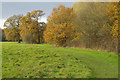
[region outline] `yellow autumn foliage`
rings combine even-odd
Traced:
[[[59,46],[67,46],[67,44],[69,44],[72,40],[73,38],[74,40],[75,34],[74,34],[76,31],[75,26],[72,22],[73,14],[73,10],[72,8],[68,8],[63,5],[61,5],[57,8],[54,8],[52,13],[49,17],[48,15],[48,21],[46,29],[44,33],[44,36],[45,42],[58,45]]]
[[[20,33],[20,34],[22,38],[22,39],[26,37],[23,37],[28,34],[32,34],[30,35],[35,39],[33,40],[37,40],[34,42],[39,42],[37,43],[43,42],[43,32],[45,29],[45,23],[43,22],[38,22],[39,18],[40,17],[45,14],[41,13],[44,12],[40,10],[36,10],[34,11],[30,12],[32,13],[28,12],[27,15],[20,19],[21,24],[19,29],[21,30]]]
[[[106,9],[106,13],[108,16],[110,21],[109,22],[109,23],[112,27],[111,33],[113,37],[114,39],[114,37],[118,37],[118,31],[119,27],[118,29],[118,23],[120,12],[119,13],[120,9],[120,2],[113,2],[112,4],[111,2],[111,7],[108,7],[107,11]]]

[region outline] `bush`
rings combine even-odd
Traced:
[[[37,43],[36,39],[34,38],[33,34],[29,33],[23,36],[23,42],[28,44],[32,44]]]

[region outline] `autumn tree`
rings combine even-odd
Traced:
[[[118,3],[119,2],[115,2],[110,4],[112,5],[108,7],[106,11],[107,16],[109,17],[109,22],[108,23],[111,27],[112,25],[112,31],[111,32],[113,37],[118,37],[118,23],[119,17],[118,17],[120,14],[119,9],[120,11],[120,2]]]
[[[35,11],[30,12],[32,13],[28,12],[27,15],[20,19],[22,20],[20,20],[21,24],[20,26],[22,26],[20,28],[21,32],[20,33],[23,40],[24,36],[24,35],[29,34],[31,34],[32,37],[30,37],[35,39],[37,43],[40,43],[40,41],[43,41],[43,36],[42,38],[43,34],[42,36],[44,29],[45,31],[45,26],[46,26],[44,22],[39,22],[39,19],[44,15],[43,11],[39,10],[35,10]]]
[[[73,8],[74,11],[73,11],[75,15],[74,18],[74,23],[78,30],[81,34],[81,37],[78,37],[77,43],[75,44],[78,44],[75,46],[80,47],[78,46],[79,44],[82,47],[98,49],[106,50],[112,52],[116,52],[118,48],[117,47],[118,43],[117,39],[118,35],[118,22],[119,20],[118,15],[120,14],[119,11],[120,7],[119,9],[119,3],[115,2],[116,3],[97,2],[93,2],[89,3],[85,2],[77,2],[79,3],[74,3]]]
[[[5,29],[4,28],[6,39],[7,40],[18,41],[19,44],[20,42],[20,33],[19,35],[20,31],[19,28],[20,24],[20,20],[22,17],[22,15],[14,15],[10,17],[5,21],[4,25]]]
[[[37,23],[38,21],[37,25],[38,31],[38,43],[40,43],[40,32],[42,35],[41,31],[42,33],[42,27],[40,25],[44,26],[43,25],[43,23],[39,23],[39,19],[44,15],[46,14],[42,12],[44,11],[38,10],[34,10],[36,11],[32,11],[31,14],[32,19],[34,19]]]
[[[106,23],[110,26],[107,27],[111,28],[111,33],[112,37],[115,42],[116,43],[113,43],[117,45],[118,53],[120,53],[120,48],[119,50],[120,47],[119,45],[120,43],[119,44],[120,40],[119,42],[120,38],[119,34],[120,36],[119,30],[120,32],[120,28],[117,26],[119,26],[120,16],[119,18],[120,14],[120,2],[112,2],[110,6],[108,7],[107,8],[106,13],[109,18],[109,21]],[[117,44],[117,42],[118,42],[118,43]]]
[[[74,34],[76,31],[74,24],[72,22],[73,13],[73,9],[68,7],[63,6],[65,5],[61,5],[57,8],[53,8],[53,11],[51,15],[49,16],[48,17],[48,21],[46,29],[44,33],[44,38],[47,43],[56,44],[58,46],[64,46],[64,47],[68,45],[69,43],[70,45],[70,43],[75,36],[75,34]]]
[[[92,48],[90,47],[95,46],[99,45],[96,43],[99,42],[99,32],[100,30],[104,25],[107,21],[107,18],[105,14],[106,9],[104,8],[106,8],[108,4],[106,3],[98,2],[100,3],[96,2],[90,2],[92,3],[86,2],[77,2],[79,3],[74,3],[73,8],[75,16],[74,17],[74,23],[77,28],[82,35],[83,36],[79,38],[78,41],[79,43],[81,39],[83,42],[80,42],[83,44],[84,43],[86,48]]]

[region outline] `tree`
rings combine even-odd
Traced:
[[[4,29],[1,29],[0,27],[0,41],[5,41],[5,38]]]
[[[80,45],[84,45],[80,47],[82,47],[98,49],[106,50],[111,52],[115,52],[115,54],[118,49],[117,47],[118,45],[118,41],[119,43],[117,36],[118,38],[118,31],[119,31],[118,27],[118,23],[119,19],[118,15],[120,15],[119,10],[120,12],[119,8],[120,10],[119,5],[119,3],[115,2],[115,3],[97,2],[86,3],[82,2],[78,2],[73,5],[74,15],[75,13],[74,19],[74,23],[78,30],[81,34],[81,37],[78,37],[78,42],[77,46],[78,44]],[[79,47],[78,45],[77,47]]]
[[[20,27],[21,25],[20,30],[21,30],[20,33],[23,40],[24,36],[24,35],[29,34],[30,34],[34,37],[32,38],[35,38],[36,41],[34,42],[41,43],[39,42],[44,40],[42,40],[42,36],[44,35],[42,35],[46,25],[45,24],[44,22],[39,22],[39,18],[42,18],[40,17],[44,15],[43,11],[39,10],[35,10],[35,11],[30,12],[32,13],[28,12],[27,15],[22,18],[21,19],[20,21],[21,23]],[[41,40],[40,39],[41,37]]]
[[[119,37],[120,33],[120,28],[117,26],[119,26],[120,16],[119,18],[120,12],[119,13],[120,9],[120,2],[112,2],[110,6],[107,8],[106,13],[109,18],[109,22],[108,23],[109,27],[111,27],[111,34],[113,39],[116,43],[119,55],[120,53],[120,45],[119,47],[120,43],[120,35]],[[117,44],[117,42],[118,42],[118,43]]]
[[[63,5],[61,5],[57,8],[53,8],[53,11],[51,15],[49,16],[48,17],[48,21],[46,29],[44,33],[44,36],[45,42],[58,45],[58,46],[62,46],[64,47],[66,46],[71,42],[75,35],[74,32],[76,32],[74,24],[72,22],[73,13],[73,9],[71,8],[66,7]]]
[[[9,40],[18,41],[19,44],[20,42],[20,36],[19,32],[20,32],[19,28],[20,24],[20,20],[22,17],[22,15],[14,15],[10,17],[5,21],[4,25],[5,29],[4,28],[6,39]]]
[[[0,43],[2,40],[2,29],[0,27]]]
[[[120,2],[115,2],[110,4],[112,5],[108,7],[106,13],[109,18],[109,25],[112,26],[112,31],[111,32],[113,37],[118,37],[118,23],[119,17],[118,17],[120,14],[119,9],[120,11]]]
[[[84,39],[82,40],[83,42],[81,43],[85,43],[86,48],[91,48],[89,47],[95,46],[97,45],[97,41],[98,43],[100,38],[99,36],[99,32],[100,30],[107,21],[108,18],[107,18],[105,14],[106,6],[108,6],[108,4],[107,3],[103,3],[99,2],[101,3],[94,2],[88,3],[90,2],[80,2],[76,3],[73,5],[74,15],[75,13],[74,18],[74,23],[77,28],[82,35],[83,36],[78,39],[79,40]]]
[[[44,11],[38,10],[34,10],[36,11],[32,11],[31,14],[32,19],[33,19],[38,22],[39,22],[39,19],[44,15],[46,15],[42,12]],[[39,30],[38,31],[38,43],[40,43],[40,38],[41,26],[40,28],[39,23],[37,23],[37,26]]]

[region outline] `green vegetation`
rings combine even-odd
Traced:
[[[23,43],[18,44],[17,42],[2,42],[2,64],[3,62],[2,69],[2,77],[5,78],[54,78],[52,77],[61,78],[88,78],[92,77],[103,78],[114,78],[118,77],[118,57],[116,54],[112,54],[104,52],[89,50],[88,50],[73,48],[54,47],[53,45],[45,44],[21,44]]]
[[[28,12],[22,16],[22,14],[18,15],[14,15],[8,18],[7,19],[4,24],[4,28],[5,27],[2,31],[3,35],[0,35],[1,36],[3,37],[3,40],[14,41],[18,41],[19,44],[21,40],[22,41],[25,43],[42,43],[55,44],[56,46],[65,47],[72,47],[87,48],[101,50],[107,51],[109,52],[120,53],[120,50],[118,46],[120,38],[119,34],[120,30],[118,27],[118,23],[120,19],[119,17],[120,13],[120,2],[109,2],[111,3],[105,2],[90,2],[92,3],[86,2],[76,2],[70,7],[66,7],[66,6],[62,4],[57,7],[54,7],[51,12],[50,15],[44,15],[49,13],[44,13],[44,10],[34,10],[30,12]],[[47,23],[41,21],[43,16],[43,15],[47,16]]]
[[[118,55],[120,52],[119,46],[120,42],[120,38],[119,34],[120,30],[118,27],[119,15],[120,15],[119,10],[120,12],[120,2],[111,3],[95,2],[87,3],[79,2],[75,2],[72,7],[67,7],[64,5],[59,5],[58,7],[54,7],[50,15],[47,15],[47,23],[43,22],[40,22],[44,14],[45,16],[44,10],[34,10],[31,12],[27,12],[27,14],[19,15],[14,15],[8,18],[7,19],[4,23],[4,29],[0,29],[0,33],[2,33],[2,35],[0,34],[2,38],[0,41],[12,41],[14,42],[0,42],[3,44],[2,47],[2,77],[5,78],[117,78],[118,76]],[[101,51],[94,51],[96,50],[103,50]],[[112,52],[117,54],[108,53]],[[107,52],[101,52],[103,51],[109,51]],[[73,47],[78,47],[76,48],[71,48]],[[19,41],[17,42],[19,43],[15,42],[14,41]],[[85,48],[86,49],[81,49],[81,48]],[[25,43],[27,44],[22,44]]]

